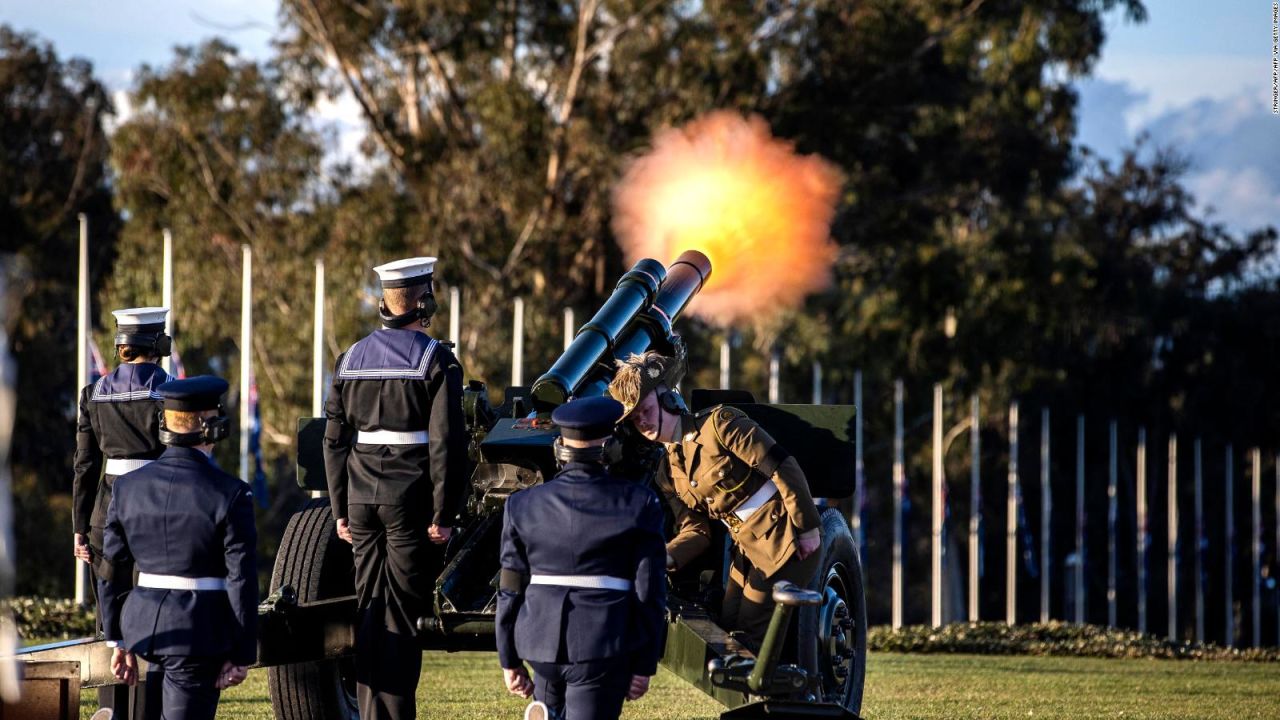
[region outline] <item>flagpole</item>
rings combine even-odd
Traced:
[[[893,630],[901,629],[903,622],[904,576],[903,559],[903,508],[906,486],[904,452],[904,386],[901,378],[894,381],[894,419],[893,500],[894,513],[893,522],[892,567],[892,600],[891,615]]]
[[[1179,516],[1177,500],[1177,461],[1178,449],[1176,432],[1169,435],[1167,483],[1168,481],[1167,510],[1168,527],[1167,542],[1167,580],[1168,638],[1171,642],[1177,640],[1178,616],[1177,590],[1178,580],[1177,562],[1178,558]]]
[[[165,322],[165,331],[168,336],[173,337],[173,329],[175,310],[173,303],[173,241],[171,231],[166,228],[163,233],[162,305],[168,309]],[[172,359],[171,355],[162,357],[162,367],[167,375],[173,375]]]
[[[770,404],[776,404],[780,403],[780,352],[776,347],[771,351],[769,363],[768,396],[768,400]]]
[[[1051,468],[1050,443],[1050,408],[1044,407],[1041,414],[1041,465],[1040,470],[1041,492],[1041,548],[1041,606],[1040,619],[1042,623],[1048,623],[1050,619],[1050,586],[1052,499],[1050,477]]]
[[[934,627],[940,627],[943,623],[942,594],[942,579],[943,551],[942,544],[943,522],[943,427],[944,395],[941,383],[935,383],[933,387],[932,460],[931,555],[931,622]]]
[[[459,353],[460,341],[460,324],[461,310],[460,289],[456,284],[450,288],[450,319],[449,332],[451,341],[455,344],[455,353]]]
[[[1017,503],[1019,476],[1018,471],[1018,404],[1015,400],[1009,406],[1009,437],[1010,453],[1008,471],[1008,484],[1006,530],[1006,623],[1011,626],[1016,624],[1017,566]]]
[[[721,341],[720,350],[720,372],[719,377],[720,389],[729,389],[730,385],[731,341],[731,331],[727,331]]]
[[[862,387],[862,370],[857,370],[854,375],[855,433],[855,482],[854,505],[851,512],[852,520],[852,531],[857,544],[860,560],[864,557],[865,547],[865,536],[863,528],[862,514],[865,497],[865,466],[863,452],[863,425],[864,413]]]
[[[573,307],[566,307],[564,310],[564,322],[563,345],[563,350],[567,351],[574,338],[576,327],[574,312]]]
[[[73,398],[78,398],[81,389],[88,379],[88,370],[89,304],[88,269],[88,222],[86,214],[78,214],[79,227],[78,283],[77,298],[77,372]],[[88,601],[89,575],[89,565],[73,557],[74,569],[74,599],[77,604],[86,605]]]
[[[1136,482],[1137,579],[1137,597],[1138,633],[1145,634],[1147,630],[1147,566],[1149,550],[1148,533],[1147,486],[1146,469],[1146,427],[1139,427],[1138,435]]]
[[[981,548],[982,511],[980,461],[981,448],[980,403],[977,392],[971,397],[970,414],[970,466],[971,494],[969,536],[969,622],[978,622],[980,618],[980,599],[979,592],[980,570],[982,561]]]
[[[251,419],[249,414],[252,367],[252,310],[251,306],[252,286],[252,252],[250,244],[243,244],[242,249],[242,308],[240,348],[240,392],[239,397],[240,419],[240,443],[239,476],[246,484],[251,481],[249,462],[249,452]]]
[[[524,302],[522,297],[516,297],[514,301],[513,319],[511,387],[518,387],[523,385],[523,346],[524,324]]]
[[[1085,416],[1081,412],[1077,417],[1076,462],[1076,503],[1075,536],[1076,562],[1073,579],[1075,607],[1075,623],[1081,624],[1085,623],[1086,607],[1086,588],[1084,578],[1084,567],[1086,558],[1084,529],[1086,508],[1085,499]]]
[[[324,371],[323,354],[323,340],[325,317],[324,309],[325,299],[325,266],[323,258],[315,260],[315,269],[314,327],[313,336],[313,368],[312,391],[312,417],[321,417],[323,413],[323,377]]]
[[[1225,465],[1225,565],[1224,571],[1225,579],[1223,587],[1225,595],[1224,610],[1225,621],[1224,626],[1224,645],[1234,648],[1234,561],[1235,549],[1234,506],[1233,447],[1229,443],[1224,451]]]
[[[1108,541],[1108,570],[1107,581],[1108,627],[1117,627],[1117,564],[1116,527],[1118,511],[1118,422],[1112,419],[1109,428],[1109,465],[1107,533]]]
[[[1261,566],[1262,546],[1261,495],[1261,449],[1254,447],[1251,452],[1252,465],[1251,494],[1252,563],[1251,568],[1252,580],[1251,615],[1252,647],[1257,648],[1261,646]]]

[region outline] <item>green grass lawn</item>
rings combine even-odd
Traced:
[[[878,652],[870,657],[864,716],[873,720],[896,718],[1212,718],[1243,720],[1250,718],[1280,718],[1280,664],[1262,663],[954,655],[909,655]],[[419,717],[452,720],[520,718],[524,703],[505,692],[493,653],[426,653],[419,695]],[[622,717],[634,720],[713,720],[721,707],[665,670],[659,674],[648,696],[628,705]],[[265,670],[254,670],[245,684],[222,695],[220,718],[271,719]],[[82,718],[88,718],[95,695],[89,690],[82,697]]]

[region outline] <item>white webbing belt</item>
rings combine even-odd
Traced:
[[[414,445],[427,444],[429,439],[428,431],[399,431],[378,430],[374,431],[357,431],[356,443],[369,444],[396,445]]]
[[[225,578],[217,577],[187,577],[140,572],[138,577],[137,586],[147,588],[175,590],[208,591],[226,590]]]
[[[761,488],[748,498],[737,508],[733,512],[741,521],[745,521],[758,509],[775,495],[777,494],[778,490],[774,482],[770,480],[765,483]]]
[[[632,587],[632,582],[625,579],[602,575],[551,575],[534,573],[530,577],[530,585],[552,585],[588,589],[599,589],[623,591],[630,591]]]
[[[148,459],[108,459],[105,461],[104,472],[106,475],[119,476],[133,471],[149,465],[152,461]]]

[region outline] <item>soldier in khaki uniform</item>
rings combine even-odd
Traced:
[[[667,453],[658,473],[658,485],[676,517],[676,535],[667,544],[667,569],[680,569],[710,546],[710,521],[724,522],[734,543],[729,580],[722,607],[722,625],[744,632],[747,640],[757,651],[766,631],[773,608],[772,586],[783,579],[806,587],[816,572],[819,560],[821,516],[810,494],[806,477],[794,458],[739,409],[721,405],[691,415],[675,388],[683,372],[683,362],[651,351],[622,362],[608,390],[625,408],[624,418],[649,440],[664,443]]]

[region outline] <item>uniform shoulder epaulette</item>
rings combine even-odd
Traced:
[[[727,428],[733,421],[746,416],[742,411],[730,405],[718,405],[712,408],[713,413],[712,420],[712,432],[716,433],[716,439],[723,447],[724,443],[724,438],[721,434],[721,428]]]

